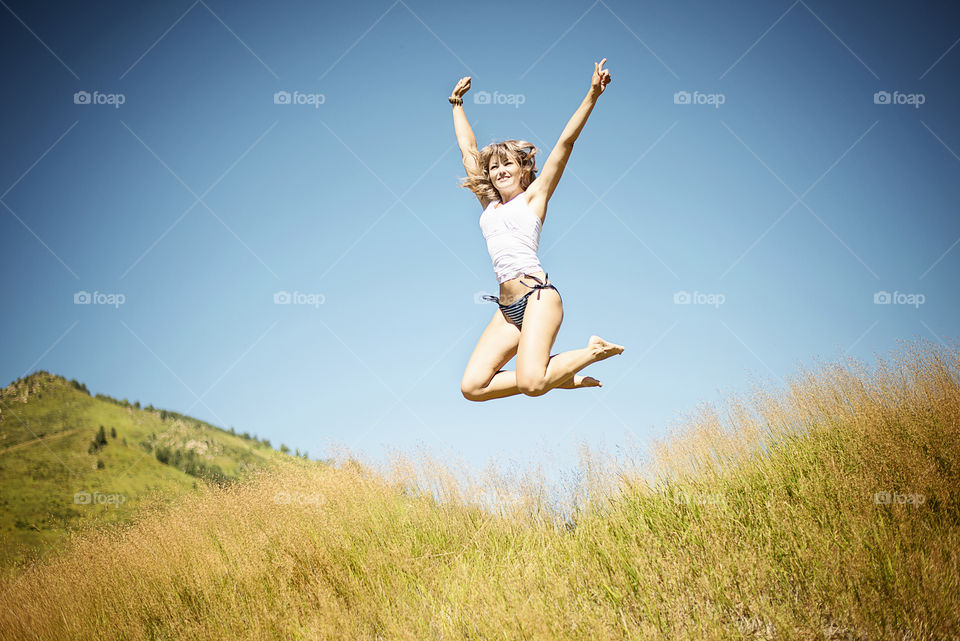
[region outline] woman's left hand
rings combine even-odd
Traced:
[[[602,94],[606,86],[611,80],[610,70],[602,68],[607,59],[603,58],[599,63],[595,63],[595,69],[593,75],[591,86],[591,90],[597,95]]]

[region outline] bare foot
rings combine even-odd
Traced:
[[[589,387],[602,387],[602,384],[599,380],[589,376],[584,376],[576,375],[558,386],[560,388],[569,389],[573,389]]]
[[[595,335],[589,338],[588,348],[592,349],[596,355],[596,361],[600,361],[623,352],[625,348],[623,346],[609,342]]]

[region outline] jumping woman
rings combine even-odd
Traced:
[[[577,139],[599,97],[611,79],[609,70],[603,68],[605,58],[595,65],[590,90],[562,133],[538,177],[535,164],[536,147],[527,141],[509,140],[491,144],[478,151],[475,137],[464,112],[462,96],[470,89],[470,77],[464,77],[457,83],[449,100],[452,104],[455,130],[467,176],[460,185],[471,190],[479,199],[483,212],[479,220],[499,285],[499,296],[483,296],[499,307],[477,343],[462,378],[461,391],[467,400],[483,401],[515,395],[539,396],[554,388],[575,389],[602,385],[597,379],[575,374],[590,364],[624,352],[624,347],[591,335],[586,347],[549,356],[563,319],[562,298],[542,269],[537,254],[539,238],[549,201],[557,185]],[[516,371],[501,369],[516,355]]]

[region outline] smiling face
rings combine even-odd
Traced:
[[[493,155],[490,159],[488,167],[489,175],[491,181],[493,185],[502,196],[501,200],[507,199],[521,190],[521,167],[510,157],[499,158],[497,155]]]

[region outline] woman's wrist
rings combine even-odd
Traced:
[[[451,95],[448,99],[450,103],[456,106],[457,105],[462,105],[463,102],[462,97],[458,97],[453,95]]]

